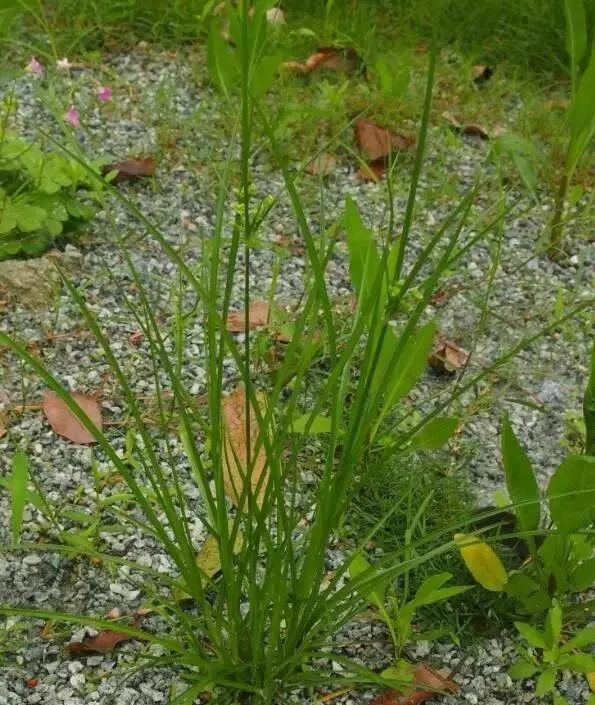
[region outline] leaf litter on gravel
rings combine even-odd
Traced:
[[[95,442],[95,438],[74,414],[63,400],[55,393],[49,390],[44,393],[43,402],[43,411],[54,432],[78,444],[90,444]],[[102,431],[102,418],[97,396],[75,392],[70,392],[71,397],[83,410],[98,430]]]
[[[103,173],[107,174],[116,170],[117,173],[114,178],[114,182],[118,183],[126,181],[135,181],[142,177],[149,177],[154,174],[156,167],[156,162],[155,158],[151,156],[140,158],[131,158],[109,164],[103,168]]]
[[[384,691],[373,700],[369,705],[417,705],[442,694],[455,693],[459,691],[460,687],[451,677],[449,672],[430,669],[427,665],[421,663],[415,665],[409,664],[397,670],[403,671],[403,675],[411,677],[411,686],[399,690],[391,688]],[[409,691],[417,686],[417,690]]]
[[[378,180],[383,175],[390,157],[401,151],[411,150],[415,145],[416,141],[413,136],[403,132],[394,132],[367,119],[361,119],[356,122],[354,126],[356,144],[367,164],[359,169],[359,175],[365,179]]]
[[[80,641],[72,641],[68,643],[67,648],[71,654],[108,653],[112,651],[118,644],[135,639],[140,637],[115,630],[100,630],[95,636],[86,636]],[[139,609],[134,613],[132,624],[135,628],[138,628],[144,617],[148,614],[148,610]],[[113,610],[108,614],[119,616],[119,611]]]
[[[268,302],[262,301],[255,301],[250,304],[248,311],[248,328],[251,329],[262,327],[268,324],[270,318],[271,312]],[[227,318],[226,326],[228,331],[233,332],[246,332],[246,319],[245,310],[231,311]]]

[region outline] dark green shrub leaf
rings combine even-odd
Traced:
[[[551,516],[557,527],[562,531],[571,532],[587,527],[595,521],[595,457],[589,456],[569,456],[559,466],[550,480],[547,491]]]

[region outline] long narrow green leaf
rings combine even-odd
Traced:
[[[585,430],[586,434],[585,443],[585,453],[588,455],[595,455],[595,342],[591,350],[590,373],[586,389],[584,394],[583,405],[583,412],[585,424]]]
[[[585,11],[583,0],[564,0],[564,5],[566,20],[566,46],[571,65],[571,76],[573,92],[575,88],[581,61],[587,49],[587,31]]]
[[[533,469],[529,460],[514,433],[507,416],[505,416],[502,423],[501,438],[501,450],[508,492],[512,501],[516,504],[516,511],[521,528],[526,531],[533,531],[539,528],[540,515],[539,490]]]
[[[17,452],[13,457],[12,463],[11,504],[11,525],[12,539],[14,543],[19,543],[23,519],[23,515],[28,493],[27,487],[29,472],[28,458],[24,452]]]

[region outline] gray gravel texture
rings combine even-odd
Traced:
[[[223,163],[228,147],[223,127],[227,119],[222,103],[204,79],[201,56],[176,57],[142,48],[134,54],[113,57],[102,67],[75,68],[51,79],[60,100],[80,106],[84,128],[74,133],[89,153],[123,157],[144,153],[157,154],[160,160],[156,180],[123,187],[173,244],[184,244],[189,263],[198,263],[201,241],[212,233],[216,190],[210,165]],[[572,258],[562,266],[540,256],[530,259],[550,215],[548,199],[521,217],[507,217],[502,234],[502,257],[491,288],[485,293],[493,250],[484,243],[474,248],[447,279],[450,297],[433,312],[443,332],[473,353],[473,366],[492,360],[522,336],[553,319],[557,307],[567,308],[592,290],[593,253],[583,236],[572,240]],[[569,323],[535,343],[488,383],[467,394],[463,401],[474,406],[460,442],[469,449],[466,471],[481,502],[487,503],[503,482],[498,453],[498,420],[504,407],[544,483],[566,451],[560,442],[568,430],[564,414],[577,415],[586,374],[588,327],[584,317],[579,324]],[[0,673],[0,705],[166,704],[175,674],[166,670],[142,673],[123,683],[120,670],[134,664],[139,644],[126,643],[111,654],[68,659],[61,641],[40,637],[42,623],[10,618],[4,623],[23,643]],[[175,270],[160,249],[116,203],[108,215],[99,214],[90,227],[88,242],[61,255],[106,332],[136,394],[149,396],[155,389],[144,345],[132,346],[127,339],[138,328],[117,293],[135,293],[122,254],[113,241],[113,231],[136,238],[132,255],[166,328],[169,323]],[[144,577],[128,570],[101,571],[85,561],[46,554],[0,556],[0,602],[102,615],[117,607],[126,613],[141,605]],[[71,389],[102,392],[104,418],[116,422],[124,411],[96,342],[83,334],[47,339],[48,334],[66,334],[85,327],[79,310],[59,286],[41,309],[24,306],[22,296],[1,310],[0,327],[27,342],[45,340],[36,346],[45,364]],[[24,449],[49,499],[55,500],[78,493],[80,507],[93,506],[93,472],[110,472],[109,463],[94,449],[74,445],[54,435],[37,408],[11,417],[7,433],[0,440],[0,473],[8,473],[8,460],[17,449]],[[449,643],[417,644],[412,653],[446,669],[466,660],[457,677],[462,685],[460,695],[439,699],[445,705],[515,705],[544,702],[534,696],[532,682],[513,684],[505,671],[515,657],[515,636],[506,634],[466,650]],[[478,172],[493,177],[484,142],[464,139],[456,147],[433,127],[412,238],[415,252],[453,206],[453,199],[439,194],[440,173],[456,179],[460,193],[472,184]],[[381,184],[363,183],[346,154],[323,187],[327,222],[339,217],[348,194],[356,200],[366,221],[376,226],[386,222],[386,194]],[[139,531],[136,535],[102,534],[107,552],[138,561],[164,573],[174,570],[167,555]],[[5,353],[0,358],[0,386],[4,403],[38,403],[43,385]],[[369,664],[386,664],[390,658],[390,647],[380,626],[356,622],[344,629],[351,648]],[[54,125],[38,96],[39,80],[30,76],[16,81],[19,129],[30,133],[36,125]],[[304,288],[304,258],[294,255],[284,260],[275,298],[282,303],[295,302]],[[199,359],[204,337],[198,321],[187,333],[185,380],[194,395],[205,390],[205,370],[190,362]],[[263,226],[262,239],[270,242],[278,235],[300,236],[288,202],[282,197]],[[265,150],[253,159],[255,190],[259,196],[282,193],[282,176],[271,167]],[[256,293],[267,293],[275,254],[267,248],[253,251],[252,284]],[[344,298],[351,293],[342,243],[327,276],[331,297]],[[566,675],[559,688],[573,705],[587,702],[585,681]],[[308,176],[301,183],[314,229],[319,218],[318,181]],[[398,223],[403,215],[410,164],[397,177],[394,197]],[[411,395],[412,400],[424,400],[445,382],[428,373]],[[479,197],[464,237],[472,237],[491,201],[487,195]],[[24,540],[35,541],[39,534],[39,513],[26,507]],[[108,82],[114,89],[114,102],[101,107],[92,97],[95,85]],[[0,543],[8,540],[9,499],[0,492]],[[175,439],[169,439],[175,459],[185,468],[184,452]],[[124,452],[124,431],[114,424],[113,443]],[[205,535],[199,519],[191,529],[198,546]],[[198,494],[190,480],[184,490],[198,503]],[[167,155],[162,145],[175,137],[176,149]],[[347,705],[361,701],[355,692],[341,699]],[[25,687],[29,678],[39,678],[37,687]],[[480,320],[487,295],[487,321]],[[513,403],[514,399],[530,400],[532,406]]]

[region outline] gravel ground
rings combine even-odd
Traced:
[[[161,155],[156,180],[124,187],[173,244],[185,243],[189,263],[198,262],[201,240],[212,232],[216,193],[211,166],[226,158],[225,111],[197,68],[203,58],[177,57],[142,49],[136,54],[114,57],[101,68],[75,68],[56,79],[57,96],[80,105],[86,131],[77,136],[92,154],[112,154],[119,158],[144,153]],[[572,242],[573,257],[562,266],[543,258],[530,258],[550,214],[547,202],[521,217],[508,217],[504,229],[502,259],[489,293],[487,320],[481,321],[491,260],[489,246],[476,246],[449,276],[446,286],[450,296],[434,312],[444,333],[472,352],[474,365],[493,360],[516,339],[554,319],[556,307],[571,305],[590,291],[593,254],[581,234]],[[532,345],[486,386],[475,389],[463,399],[475,408],[459,441],[469,449],[466,468],[480,501],[487,503],[503,481],[498,456],[498,421],[503,407],[509,410],[514,425],[544,483],[565,453],[560,441],[566,434],[565,412],[577,413],[586,376],[588,337],[584,321],[579,325],[568,323]],[[0,704],[89,705],[93,703],[139,704],[166,703],[175,674],[168,671],[148,672],[122,683],[121,669],[134,664],[139,644],[127,643],[110,654],[68,659],[60,640],[42,639],[40,623],[11,618],[4,625],[23,643],[0,675]],[[113,242],[111,217],[119,232],[136,238],[132,256],[165,327],[168,323],[175,269],[158,247],[116,203],[108,216],[100,215],[91,223],[88,242],[61,255],[105,330],[136,394],[142,396],[155,390],[145,346],[133,347],[128,338],[138,328],[117,293],[135,294],[122,254]],[[0,602],[102,615],[116,607],[128,613],[141,605],[144,576],[123,569],[99,570],[88,562],[48,553],[0,556]],[[92,339],[79,331],[85,327],[78,310],[65,291],[56,288],[41,308],[25,307],[22,294],[11,302],[9,286],[0,326],[33,343],[46,365],[71,389],[102,392],[104,417],[113,423],[113,443],[124,452],[124,430],[116,424],[124,411],[108,369]],[[36,475],[51,500],[78,493],[80,507],[93,506],[93,472],[111,472],[106,459],[88,447],[75,446],[53,434],[37,408],[11,417],[7,433],[0,440],[0,458],[7,459],[19,448],[27,451]],[[464,651],[452,644],[418,645],[416,655],[447,668],[466,660],[457,677],[462,686],[460,694],[439,700],[445,704],[513,705],[536,702],[531,683],[513,684],[505,672],[515,656],[514,636],[506,634]],[[414,252],[453,206],[452,199],[435,195],[440,172],[456,177],[460,192],[473,183],[478,170],[490,174],[484,142],[469,138],[455,148],[437,128],[431,132],[427,174],[422,181],[412,248]],[[355,198],[367,222],[377,225],[387,219],[383,185],[362,182],[345,156],[324,186],[326,217],[329,223],[341,213],[347,194]],[[174,570],[168,557],[143,534],[116,533],[102,534],[108,552],[139,562],[165,574]],[[37,403],[43,386],[6,354],[0,356],[0,393],[11,403]],[[356,651],[370,663],[384,663],[389,657],[388,645],[377,625],[354,623],[345,630]],[[50,120],[37,95],[36,78],[17,80],[20,129],[27,131]],[[285,258],[275,297],[282,303],[296,302],[303,288],[305,262],[299,255]],[[191,362],[201,358],[203,334],[198,321],[187,332],[185,380],[194,395],[205,390],[205,370]],[[263,227],[263,240],[272,241],[277,235],[299,236],[289,205],[282,197]],[[281,193],[282,181],[263,149],[254,160],[255,190],[260,195]],[[252,261],[253,291],[265,293],[271,280],[272,249],[255,249]],[[344,258],[340,250],[329,267],[329,290],[334,298],[346,297],[351,292]],[[559,687],[572,705],[587,702],[584,680],[568,676]],[[319,219],[318,183],[311,178],[302,182],[313,227]],[[100,107],[92,99],[93,86],[101,80],[114,86],[114,104]],[[24,538],[33,542],[39,537],[40,515],[29,506],[25,513]],[[428,398],[443,382],[428,374],[411,394],[413,400]],[[464,237],[472,236],[490,203],[487,195],[479,199]],[[394,190],[397,221],[403,215],[408,167]],[[8,498],[0,494],[0,542],[7,541]],[[175,439],[169,439],[172,454],[184,469],[184,452]],[[205,536],[199,519],[191,529],[198,545]],[[198,494],[189,480],[184,490],[198,503]],[[165,156],[163,143],[175,137],[176,146]],[[361,699],[353,693],[341,699],[348,705]],[[40,679],[36,687],[26,687],[30,678]],[[511,400],[530,400],[530,407]],[[115,489],[105,486],[105,497]]]

